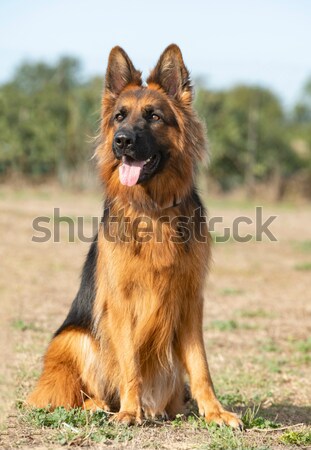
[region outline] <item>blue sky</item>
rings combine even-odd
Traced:
[[[109,51],[113,45],[121,45],[128,53],[136,66],[146,74],[155,63],[162,50],[170,43],[175,42],[181,47],[187,65],[195,78],[200,75],[206,77],[208,85],[213,88],[227,87],[242,82],[262,85],[273,88],[286,105],[292,105],[299,97],[302,86],[311,73],[311,0],[189,0],[159,0],[155,1],[135,0],[0,0],[0,83],[8,80],[20,62],[26,60],[37,60],[54,61],[61,55],[69,54],[77,56],[82,60],[85,75],[104,74]]]

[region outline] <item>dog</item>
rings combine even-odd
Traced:
[[[206,147],[205,131],[192,106],[193,94],[190,78],[179,47],[173,43],[164,51],[144,85],[141,75],[123,49],[115,46],[110,52],[102,101],[100,141],[96,151],[100,176],[105,190],[104,212],[98,232],[90,248],[83,270],[80,288],[66,319],[54,335],[45,354],[43,371],[35,388],[28,398],[28,404],[37,407],[79,407],[114,411],[113,420],[127,424],[139,424],[145,418],[163,415],[173,418],[184,410],[185,375],[188,374],[192,398],[196,400],[200,413],[208,421],[241,428],[241,422],[236,415],[225,410],[216,398],[205,353],[202,327],[203,305],[203,292],[210,259],[210,241],[204,210],[195,186],[195,174],[198,161],[204,158]]]

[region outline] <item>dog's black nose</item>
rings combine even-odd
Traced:
[[[135,140],[134,136],[131,132],[127,132],[124,131],[117,133],[114,138],[114,142],[116,149],[122,152],[123,153],[131,149],[134,145],[134,140]]]

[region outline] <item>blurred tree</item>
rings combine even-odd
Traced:
[[[54,64],[37,63],[33,64],[27,63],[20,66],[10,82],[0,86],[0,174],[17,173],[33,179],[56,175],[61,183],[70,184],[75,176],[75,185],[84,186],[95,177],[90,162],[95,146],[91,139],[98,133],[100,114],[100,95],[103,85],[102,79],[97,77],[86,81],[82,79],[80,62],[76,58],[64,57]],[[302,100],[295,107],[290,117],[285,114],[277,97],[269,90],[261,87],[237,86],[228,90],[210,91],[202,79],[197,82],[198,89],[195,105],[200,115],[207,125],[212,157],[208,176],[217,182],[223,190],[229,190],[242,185],[251,196],[258,182],[273,182],[276,189],[276,196],[281,196],[285,180],[297,172],[303,173],[307,170],[311,178],[311,79],[305,86]]]
[[[290,128],[291,137],[294,149],[301,159],[303,167],[300,174],[300,178],[304,180],[306,194],[311,196],[311,77],[305,84],[302,93],[302,98],[295,106],[291,117]]]
[[[304,85],[303,91],[302,100],[295,105],[294,110],[292,116],[292,126],[297,133],[302,135],[306,139],[311,151],[311,79]]]
[[[286,119],[279,101],[270,90],[259,87],[238,86],[227,91],[212,92],[205,90],[199,91],[196,101],[196,107],[200,115],[206,123],[210,142],[212,155],[210,172],[214,179],[218,180],[224,190],[229,190],[239,185],[244,185],[249,195],[252,195],[256,181],[261,180],[270,180],[274,177],[282,178],[291,171],[300,167],[299,159],[292,150],[288,143],[286,128]]]
[[[13,80],[0,88],[0,172],[20,172],[26,175],[37,176],[47,174],[56,174],[62,183],[67,183],[70,172],[76,171],[79,167],[80,163],[88,158],[93,150],[90,141],[87,142],[87,136],[95,136],[100,106],[100,94],[102,83],[97,77],[86,83],[81,83],[80,64],[78,60],[66,57],[61,59],[56,65],[38,64],[23,64],[17,71]]]

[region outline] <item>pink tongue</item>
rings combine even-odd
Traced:
[[[144,161],[127,160],[122,162],[122,164],[119,168],[119,175],[120,181],[123,185],[132,186],[136,184],[139,178],[140,174],[140,173],[145,162],[146,161]]]

